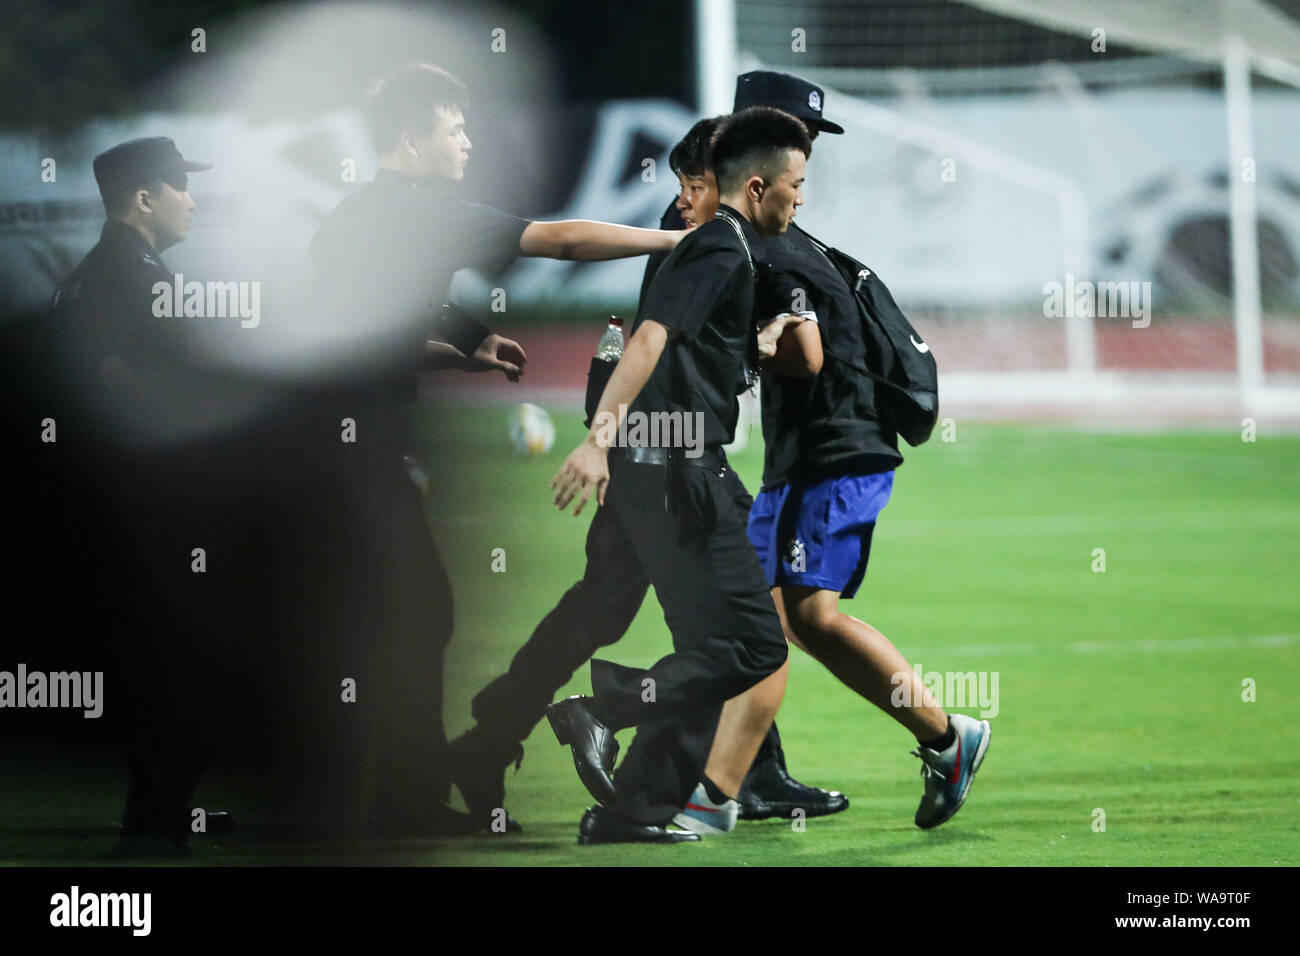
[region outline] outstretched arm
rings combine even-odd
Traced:
[[[599,505],[603,505],[609,478],[608,465],[608,448],[628,408],[637,397],[652,373],[668,341],[670,331],[663,325],[648,319],[643,321],[629,341],[604,390],[588,436],[568,458],[551,483],[556,492],[554,502],[560,510],[565,510],[574,497],[580,495],[574,515],[580,514],[594,487]]]
[[[567,260],[597,261],[672,251],[687,230],[670,230],[648,229],[587,220],[566,220],[554,222],[532,222],[523,231],[518,242],[522,255]]]

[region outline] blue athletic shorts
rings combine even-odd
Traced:
[[[811,484],[792,482],[760,492],[755,499],[748,522],[748,536],[757,551],[769,587],[780,585],[798,585],[839,592],[848,599],[854,596],[865,575],[873,530],[878,516],[890,498],[894,474],[893,470],[875,474],[842,476]]]

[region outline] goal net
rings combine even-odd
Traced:
[[[766,68],[794,72],[827,88],[825,114],[845,127],[847,135],[818,138],[799,220],[806,228],[875,268],[936,351],[945,408],[1000,414],[1081,414],[1122,419],[1218,420],[1255,414],[1300,420],[1300,167],[1300,21],[1300,2],[1249,0],[969,0],[738,0],[722,4],[734,27],[734,58],[710,55],[718,46],[703,44],[701,91],[721,89],[721,73]],[[702,2],[716,22],[719,5]]]

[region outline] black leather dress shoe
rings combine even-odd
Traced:
[[[504,808],[506,768],[512,763],[519,769],[523,758],[523,746],[517,742],[506,744],[494,744],[476,727],[450,743],[448,753],[452,779],[465,802],[471,816],[481,820],[484,831],[514,833],[521,832],[523,828]]]
[[[576,770],[584,785],[595,799],[606,806],[612,804],[614,799],[614,787],[611,775],[614,768],[619,747],[613,731],[593,716],[587,706],[587,697],[576,695],[548,706],[546,715],[560,743],[571,746]]]
[[[661,826],[646,825],[624,818],[611,809],[597,805],[588,809],[580,823],[578,845],[593,845],[615,843],[650,843],[663,844],[700,841],[700,836],[693,832],[671,829]]]
[[[849,805],[848,797],[842,793],[806,785],[792,778],[786,770],[783,754],[756,761],[745,779],[738,796],[740,820],[758,820],[779,817],[789,819],[796,808],[803,810],[806,817],[824,816],[845,810]]]

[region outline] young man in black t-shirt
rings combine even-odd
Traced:
[[[472,699],[473,727],[450,745],[455,783],[473,814],[488,819],[505,805],[505,773],[509,764],[522,761],[522,743],[542,717],[555,694],[599,649],[623,638],[643,602],[650,585],[623,530],[609,507],[596,508],[585,540],[586,563],[582,578],[569,588],[515,654],[507,671],[494,679]],[[715,778],[726,791],[747,794],[747,805],[754,808],[754,816],[783,814],[796,805],[811,817],[844,808],[848,800],[841,794],[803,785],[786,774],[779,735],[772,719],[780,703],[785,671],[782,667],[758,702],[747,697],[743,724],[766,723],[758,760],[748,733],[733,733],[738,740],[719,759],[737,768],[733,774],[721,769]],[[672,212],[681,215],[667,229],[698,226],[713,219],[718,206],[718,190],[711,164],[712,139],[724,117],[700,120],[671,151],[668,160],[682,187]],[[590,424],[610,372],[601,377],[598,363],[589,379],[585,413]],[[649,288],[667,253],[649,256],[639,299],[649,302]],[[766,786],[745,788],[743,783],[751,759]]]
[[[666,828],[701,778],[723,703],[780,669],[788,656],[781,626],[744,526],[750,498],[721,451],[733,438],[738,412],[737,396],[757,368],[752,251],[761,252],[760,239],[784,231],[799,204],[809,141],[800,121],[778,110],[754,109],[729,118],[714,143],[714,164],[722,199],[717,218],[694,231],[668,256],[648,291],[629,343],[603,394],[587,440],[571,454],[552,483],[561,510],[576,499],[579,513],[593,491],[621,525],[663,608],[673,636],[674,652],[647,669],[630,668],[595,659],[592,663],[593,696],[568,698],[547,710],[558,739],[571,745],[579,775],[598,802],[582,819],[579,842],[682,842],[699,836]],[[644,423],[671,420],[683,424],[669,441],[630,441],[611,452],[625,425],[630,440]],[[615,730],[637,725],[638,733],[612,781]]]

